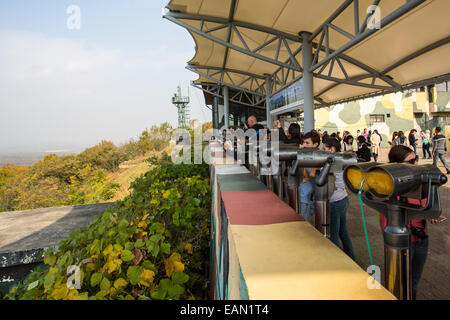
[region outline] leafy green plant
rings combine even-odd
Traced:
[[[133,192],[102,215],[95,218],[93,223],[80,231],[73,232],[69,237],[58,244],[58,250],[51,248],[44,252],[44,259],[47,269],[34,271],[24,282],[14,287],[6,297],[10,299],[95,300],[118,299],[203,299],[207,297],[205,286],[209,260],[209,226],[210,198],[208,165],[174,165],[162,159],[155,167],[132,183]],[[72,265],[79,266],[81,289],[69,289],[66,283],[69,278],[67,268]]]

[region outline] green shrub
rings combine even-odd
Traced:
[[[141,299],[204,299],[208,297],[205,291],[206,276],[209,262],[210,195],[208,169],[207,165],[175,165],[161,161],[158,166],[143,175],[132,183],[133,192],[127,197],[108,210],[101,216],[97,216],[92,224],[82,230],[74,232],[67,239],[60,242],[57,250],[50,248],[44,252],[44,261],[48,268],[44,270],[35,270],[23,283],[13,288],[6,298],[13,299],[64,299],[68,300]],[[80,267],[81,289],[69,289],[66,284],[68,278],[67,269],[71,264]]]

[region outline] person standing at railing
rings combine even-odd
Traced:
[[[248,169],[249,161],[248,155],[249,147],[248,142],[256,137],[256,142],[259,143],[260,136],[259,133],[260,130],[264,130],[264,126],[258,123],[257,119],[254,115],[250,115],[248,118],[246,123],[244,123],[244,130],[245,132],[252,129],[255,131],[252,135],[253,136],[245,136],[246,146],[245,145],[246,150],[245,155],[245,165]]]
[[[423,219],[421,220],[411,220],[408,224],[408,228],[411,233],[410,262],[412,278],[412,299],[416,301],[418,286],[428,254],[428,227],[427,220]],[[399,145],[391,148],[388,156],[389,160],[389,163],[408,163],[414,165],[418,165],[418,157],[410,147]],[[425,206],[426,204],[426,199],[421,199],[407,198],[408,203],[416,205]],[[387,224],[387,219],[383,214],[379,214],[381,231],[383,231]],[[440,216],[439,219],[430,219],[431,224],[438,224],[444,216]]]
[[[312,220],[314,216],[315,212],[315,208],[313,196],[313,193],[317,168],[303,168],[303,179],[300,185],[300,190],[301,212],[302,217],[307,221],[312,224]],[[310,148],[314,147],[318,148],[320,144],[321,139],[318,133],[314,129],[304,135],[303,142],[302,146]]]
[[[279,135],[279,141],[288,144],[293,144],[299,147],[302,142],[301,137],[300,126],[296,123],[291,123],[288,129],[287,136],[281,126],[281,122],[278,120],[277,124]],[[296,176],[288,175],[287,178],[287,190],[289,201],[289,205],[294,209],[296,208],[295,197],[296,188],[299,186],[299,182]]]
[[[355,258],[352,243],[348,231],[347,232],[346,217],[347,209],[349,205],[349,200],[343,177],[343,172],[334,172],[335,180],[335,190],[330,199],[330,239],[336,246],[340,247],[339,238],[342,242],[343,250],[351,259],[355,260]],[[338,140],[333,138],[329,138],[324,143],[324,151],[339,152],[341,151],[341,146]]]
[[[345,136],[342,142],[342,151],[345,152],[353,152],[353,141],[354,139],[352,135],[349,134]]]

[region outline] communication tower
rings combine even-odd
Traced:
[[[189,116],[190,118],[188,102],[189,104],[189,96],[182,96],[180,86],[177,86],[177,91],[172,98],[172,104],[173,104],[177,107],[178,111],[178,128],[190,126],[189,125]]]

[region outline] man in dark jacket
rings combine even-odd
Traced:
[[[415,155],[416,153],[417,155],[417,148],[416,143],[417,139],[415,135],[416,132],[418,132],[414,129],[412,129],[408,137],[409,143],[411,147],[413,147]]]
[[[247,119],[248,127],[245,123],[244,126],[245,130],[252,129],[254,129],[258,135],[259,130],[264,129],[264,126],[258,123],[258,122],[255,116],[254,115],[250,115],[252,116],[249,116],[248,121]]]
[[[244,123],[244,131],[248,131],[248,130],[252,129],[256,132],[250,134],[252,135],[250,136],[245,136],[246,142],[245,151],[246,149],[245,158],[245,165],[248,169],[249,160],[248,155],[249,147],[248,142],[256,137],[256,142],[258,145],[261,138],[260,130],[264,130],[265,129],[263,125],[259,124],[255,116],[253,115],[252,115],[248,117],[247,122],[248,123]]]
[[[433,148],[432,149],[433,161],[433,165],[437,166],[438,158],[440,159],[445,168],[447,172],[447,174],[450,174],[450,170],[447,164],[444,156],[446,152],[446,139],[444,135],[442,134],[442,130],[440,127],[436,127],[435,130],[435,134],[432,139]]]

